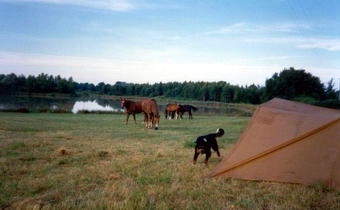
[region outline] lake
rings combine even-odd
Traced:
[[[123,112],[126,110],[122,110],[120,106],[120,100],[116,99],[106,99],[98,98],[94,99],[84,98],[69,98],[47,97],[31,97],[9,96],[0,96],[0,110],[13,110],[26,109],[30,111],[45,112],[52,112],[58,110],[62,110],[62,112],[71,112],[75,114],[81,111],[98,111],[119,112]],[[199,102],[195,103],[190,103],[199,109],[195,112],[193,112],[193,116],[198,115],[214,115],[237,116],[251,116],[254,110],[253,108],[246,108],[224,103],[212,102]],[[167,103],[167,101],[158,101],[159,109],[162,116]],[[186,112],[183,117],[187,117],[188,115]]]

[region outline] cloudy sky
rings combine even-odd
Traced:
[[[305,70],[320,78],[325,85],[333,77],[337,89],[339,85],[340,71],[340,1],[335,0],[171,0],[0,0],[0,74],[14,73],[18,75],[37,75],[43,73],[64,78],[73,77],[74,81],[81,82],[114,84],[117,80],[135,83],[145,83],[197,81],[226,81],[233,85],[264,85],[266,79],[286,68],[292,67]]]

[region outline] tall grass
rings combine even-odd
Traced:
[[[196,116],[192,121],[186,118],[182,120],[161,120],[159,131],[147,129],[141,124],[142,115],[137,115],[137,125],[130,119],[129,124],[125,126],[125,115],[82,114],[0,113],[0,209],[166,209],[340,209],[340,192],[320,186],[308,186],[267,182],[258,182],[229,179],[204,179],[205,175],[215,167],[223,157],[219,158],[214,152],[208,166],[203,165],[204,156],[200,156],[197,164],[192,167],[193,149],[193,142],[198,135],[214,132],[219,126],[227,132],[218,140],[222,156],[228,152],[246,126],[250,118],[244,117]]]

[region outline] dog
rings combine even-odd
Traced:
[[[194,154],[193,165],[196,164],[197,159],[200,153],[201,154],[206,154],[205,160],[204,162],[207,166],[208,162],[208,161],[211,155],[211,148],[215,151],[217,152],[218,157],[220,157],[220,154],[217,142],[216,137],[220,137],[224,135],[224,131],[222,128],[218,128],[216,132],[217,133],[213,133],[201,136],[198,137],[195,142],[195,149]]]

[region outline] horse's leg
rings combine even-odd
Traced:
[[[135,125],[136,125],[136,120],[135,113],[131,114],[133,115],[133,117]]]
[[[151,124],[150,128],[154,128],[155,127],[154,122],[154,117],[156,116],[152,115],[151,120]]]
[[[147,128],[151,127],[150,126],[150,119],[151,117],[149,113],[147,113],[146,127]]]
[[[128,124],[129,115],[131,114],[127,113],[126,124]]]
[[[147,129],[148,126],[148,114],[144,112],[144,124]]]
[[[189,112],[189,119],[193,119],[192,115],[191,110],[187,111]]]
[[[152,116],[150,113],[149,115],[148,119],[149,117],[148,122],[148,128],[152,128]]]
[[[147,116],[144,112],[144,117],[142,125],[143,123],[145,125],[147,120]]]
[[[149,123],[149,128],[153,128],[153,121],[154,115],[152,114],[150,114]]]
[[[148,114],[148,128],[151,128],[152,126],[152,114]]]
[[[177,119],[181,119],[179,110],[176,111]]]

